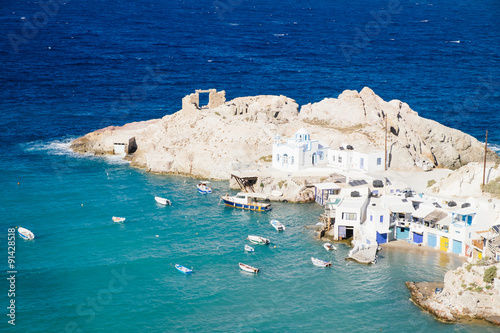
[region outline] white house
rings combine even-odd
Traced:
[[[358,230],[365,221],[366,219],[366,209],[369,202],[369,188],[359,188],[355,190],[351,188],[349,191],[356,192],[359,197],[345,197],[336,208],[335,214],[334,235],[334,239],[337,240],[346,239],[352,237],[355,239],[358,234]]]
[[[328,165],[334,167],[346,170],[351,170],[371,172],[384,171],[384,151],[379,151],[363,152],[341,147],[341,149],[328,149]]]
[[[317,140],[311,140],[310,135],[306,130],[301,129],[295,133],[293,138],[287,139],[286,143],[281,143],[281,137],[276,136],[273,144],[272,157],[272,167],[278,169],[288,171],[297,171],[300,169],[320,165],[327,165],[327,151],[329,147],[325,147]]]

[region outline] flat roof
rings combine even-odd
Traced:
[[[323,183],[313,184],[313,186],[319,189],[323,189],[321,190],[328,189],[341,189],[341,188],[337,183],[329,182],[325,182],[327,183]]]
[[[472,207],[464,207],[466,208],[461,208],[453,211],[451,212],[455,214],[466,215],[470,215],[475,214],[477,213],[477,209]]]
[[[394,202],[388,203],[388,206],[392,213],[413,213],[415,210],[411,202],[406,202],[400,201],[402,202]]]
[[[435,206],[422,205],[411,215],[415,218],[424,218],[433,212],[436,208]]]
[[[349,208],[356,209],[360,209],[363,205],[365,201],[366,200],[358,200],[348,197],[350,198],[346,198],[339,204],[338,209],[342,208],[346,208],[351,209]]]

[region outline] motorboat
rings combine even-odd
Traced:
[[[171,201],[168,199],[156,196],[155,197],[156,202],[157,202],[163,205],[171,205]]]
[[[274,219],[270,221],[270,224],[278,231],[283,231],[287,228],[279,221]]]
[[[324,243],[323,246],[327,251],[330,251],[338,249],[332,244],[330,243]]]
[[[211,188],[208,184],[210,183],[206,181],[201,181],[197,186],[198,192],[202,194],[208,194],[212,193],[212,189]]]
[[[190,274],[194,271],[193,270],[181,265],[177,264],[175,264],[175,268],[179,271],[185,274]]]
[[[113,216],[112,218],[113,222],[124,222],[126,218],[122,217],[117,217]]]
[[[267,203],[261,203],[256,201],[256,199],[261,197],[254,193],[245,193],[241,192],[234,196],[228,196],[230,195],[222,196],[221,199],[225,205],[236,208],[249,210],[260,211],[270,211],[272,208],[271,204]]]
[[[245,245],[244,248],[245,251],[248,252],[253,252],[255,251],[254,248],[248,245]]]
[[[248,235],[247,239],[251,242],[255,244],[266,245],[270,243],[270,240],[266,238],[260,236],[256,236]]]
[[[258,273],[259,271],[260,270],[256,268],[242,263],[239,263],[239,268],[243,270],[250,273]]]
[[[320,267],[327,267],[331,266],[331,262],[329,262],[319,259],[312,257],[311,256],[311,260],[314,265]]]
[[[31,231],[27,229],[22,227],[18,227],[18,233],[20,237],[26,240],[32,240],[36,237],[35,236]]]

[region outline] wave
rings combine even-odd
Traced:
[[[78,137],[68,137],[68,138],[52,140],[53,141],[38,141],[28,142],[21,145],[25,152],[41,152],[47,155],[58,156],[67,156],[75,158],[89,158],[98,160],[102,160],[104,159],[107,163],[115,165],[124,164],[130,164],[130,161],[122,159],[126,154],[114,155],[107,155],[97,156],[91,153],[84,154],[76,153],[71,150],[70,146],[72,141]]]
[[[499,155],[500,155],[500,144],[490,144],[489,142],[488,147],[488,148],[492,149],[494,151]]]

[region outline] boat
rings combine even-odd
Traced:
[[[255,251],[254,248],[248,245],[245,245],[244,247],[245,251],[249,252],[253,252]]]
[[[270,240],[266,238],[258,236],[256,236],[248,235],[247,239],[251,242],[255,244],[266,245],[270,243]]]
[[[117,217],[113,216],[112,218],[113,222],[121,222],[125,221],[126,218],[122,217]]]
[[[331,262],[329,262],[319,259],[312,257],[311,256],[311,260],[315,266],[322,267],[327,267],[331,266]]]
[[[21,227],[18,228],[18,233],[20,237],[26,240],[33,240],[35,237],[35,235],[29,230],[25,228]]]
[[[202,194],[208,194],[212,193],[212,189],[211,188],[208,184],[210,183],[206,181],[201,181],[197,186],[198,192]]]
[[[278,231],[283,231],[287,228],[279,221],[274,219],[270,221],[270,224]]]
[[[255,193],[245,193],[241,192],[234,196],[228,196],[230,195],[222,196],[221,199],[225,205],[231,207],[242,209],[258,211],[270,211],[272,208],[271,204],[267,203],[262,203],[256,202],[256,198],[264,198]]]
[[[190,274],[194,271],[193,270],[178,264],[175,264],[175,268],[179,271],[185,274]]]
[[[332,244],[330,243],[324,243],[323,246],[327,251],[330,251],[338,249]]]
[[[163,198],[156,196],[155,197],[156,202],[157,202],[164,205],[171,205],[171,201],[169,199]]]
[[[258,273],[259,271],[260,270],[256,268],[242,263],[239,263],[239,268],[247,272],[254,273]]]

